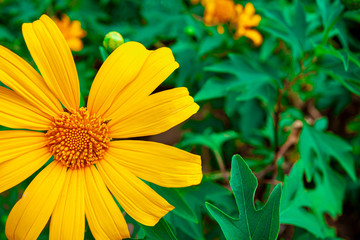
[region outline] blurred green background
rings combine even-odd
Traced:
[[[78,20],[87,34],[83,39],[84,49],[73,53],[79,75],[82,96],[86,99],[94,76],[109,52],[102,47],[104,36],[111,31],[117,31],[128,41],[138,41],[151,50],[166,46],[171,48],[180,67],[156,91],[174,87],[185,86],[201,107],[199,112],[184,124],[157,136],[148,139],[176,146],[202,155],[204,178],[201,185],[182,189],[168,189],[150,185],[177,208],[153,228],[141,226],[126,216],[134,239],[226,239],[238,239],[236,233],[230,234],[226,223],[204,202],[209,202],[234,218],[238,218],[243,199],[235,198],[231,190],[237,195],[239,188],[235,181],[246,187],[253,176],[239,157],[233,157],[240,171],[231,168],[233,154],[240,154],[255,175],[259,184],[255,193],[255,207],[260,209],[272,193],[279,210],[263,215],[261,226],[276,235],[267,239],[360,239],[360,183],[359,178],[360,130],[360,37],[359,32],[360,14],[358,1],[344,0],[293,1],[289,0],[255,0],[251,2],[261,17],[260,25],[256,28],[263,37],[263,43],[258,48],[247,38],[234,39],[231,25],[224,23],[225,33],[219,34],[216,26],[205,26],[204,21],[204,6],[200,3],[194,4],[186,0],[85,0],[60,1],[44,0],[0,0],[0,44],[7,47],[35,66],[26,47],[21,32],[21,23],[34,21],[45,13],[52,17],[67,14],[71,20]],[[33,177],[0,195],[0,239],[6,239],[4,232],[6,219],[11,209]],[[279,182],[282,186],[281,198],[274,188]],[[38,239],[47,239],[48,233],[47,227]],[[87,227],[85,239],[94,239]],[[243,219],[241,215],[236,229],[240,231]],[[230,172],[234,178],[231,187],[228,180]],[[245,199],[252,200],[251,188]],[[249,1],[233,1],[244,6]],[[254,216],[249,216],[248,222],[254,221]]]

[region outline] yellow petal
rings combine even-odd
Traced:
[[[61,19],[61,20],[64,24],[69,25],[71,24],[71,21],[67,14],[62,14]]]
[[[71,38],[67,39],[67,42],[71,50],[76,51],[81,51],[83,48],[83,44],[81,39],[77,38]]]
[[[14,206],[9,215],[6,223],[5,232],[8,239],[22,240],[23,239],[37,239],[37,238],[45,226],[48,221],[58,199],[65,179],[66,169],[61,163],[53,162],[43,169],[30,184],[25,191],[21,199]]]
[[[0,193],[9,189],[18,184],[30,176],[39,169],[50,159],[51,155],[47,147],[40,148],[34,148],[27,152],[17,157],[7,161],[0,163]]]
[[[81,38],[85,37],[87,34],[87,32],[82,29],[81,26],[81,22],[77,20],[74,20],[73,22],[72,20],[69,31],[70,36]]]
[[[111,162],[115,161],[128,169],[138,177],[161,186],[168,187],[185,187],[201,183],[202,175],[201,159],[200,156],[189,153],[171,146],[153,142],[126,140],[121,140],[119,141],[112,141],[106,154],[106,159]]]
[[[97,165],[99,172],[103,179],[106,185],[118,201],[122,207],[132,218],[141,223],[148,226],[153,226],[166,214],[174,208],[170,204],[147,185],[126,169],[116,162],[110,162],[103,158]]]
[[[127,225],[123,216],[121,212],[110,193],[106,187],[98,171],[94,166],[90,166],[85,168],[85,187],[86,185],[85,194],[85,207],[86,217],[91,231],[93,236],[97,239],[116,239],[129,238],[130,236]]]
[[[96,113],[101,115],[108,110],[119,93],[133,81],[139,73],[150,53],[144,46],[136,42],[128,42],[117,48],[106,60],[101,67],[97,74],[91,87],[87,106],[90,113]]]
[[[31,131],[15,130],[11,130],[7,131],[0,131],[0,163],[10,160],[32,151],[46,146],[47,142],[47,138],[44,133]]]
[[[103,69],[109,72],[112,71],[112,76],[105,76],[105,72],[99,72],[96,78],[109,88],[113,88],[110,96],[107,90],[103,91],[104,88],[93,84],[92,89],[99,93],[96,100],[91,98],[92,92],[90,93],[88,105],[93,113],[102,114],[105,119],[114,119],[120,115],[124,115],[135,107],[141,102],[157,88],[179,65],[174,59],[172,52],[169,48],[161,48],[151,52],[147,50],[139,43],[126,43],[121,46],[112,54],[117,53],[110,61],[106,60]],[[116,56],[127,48],[128,52],[115,59]],[[116,85],[108,82],[117,81]],[[91,108],[92,105],[97,105],[97,108]],[[121,68],[122,64],[127,68]],[[131,77],[128,71],[132,72]],[[117,67],[113,67],[116,63]]]
[[[52,18],[54,19],[53,20],[59,28],[60,30],[67,29],[71,23],[71,21],[69,17],[65,14],[62,14],[60,19],[59,20],[56,16]]]
[[[261,20],[261,16],[257,14],[254,15],[247,20],[249,21],[245,24],[249,27],[254,27],[258,26]]]
[[[22,128],[34,130],[45,130],[49,128],[51,121],[51,116],[47,115],[46,113],[42,112],[37,108],[30,104],[12,90],[5,88],[0,86],[0,125],[12,128]]]
[[[37,65],[46,83],[54,94],[67,109],[78,109],[80,102],[80,94],[78,77],[73,57],[72,56],[71,51],[64,37],[54,22],[47,15],[42,15],[40,19],[32,23],[27,23],[23,24],[23,33],[25,41],[33,58]]]
[[[262,43],[263,42],[263,38],[261,34],[256,30],[247,30],[246,32],[245,30],[244,36],[245,36],[253,41],[254,45],[256,46],[260,46]]]
[[[199,107],[189,95],[187,88],[173,88],[175,89],[168,90],[153,94],[148,97],[141,103],[133,107],[132,111],[129,111],[128,115],[120,115],[110,121],[108,125],[109,127],[111,137],[116,138],[124,138],[145,136],[158,134],[163,132],[186,120],[198,111]]]
[[[85,223],[85,209],[84,190],[85,186],[84,181],[84,174],[83,169],[69,169],[66,173],[66,178],[58,200],[56,204],[51,218],[49,239],[55,239],[53,240],[63,239],[67,240],[74,239],[84,239]]]
[[[40,75],[26,62],[14,53],[2,46],[0,46],[0,76],[1,82],[13,90],[27,101],[39,109],[43,112],[49,115],[53,116],[60,111],[62,111],[61,105],[53,94],[48,87]]]
[[[240,4],[236,4],[235,7],[235,11],[236,15],[241,15],[244,9],[242,5]]]
[[[249,16],[253,15],[255,13],[255,9],[252,3],[248,2],[245,6],[244,11],[245,14]]]
[[[175,60],[171,50],[168,48],[164,47],[153,51],[146,61],[137,78],[122,91],[118,95],[108,111],[103,116],[109,119],[114,119],[120,116],[124,116],[127,112],[131,112],[133,108],[135,108],[161,84],[173,71],[179,67],[179,64]]]
[[[216,10],[216,2],[212,1],[208,1],[206,5],[205,4],[204,17],[204,24],[208,26],[212,26],[210,25],[214,24],[214,17]]]

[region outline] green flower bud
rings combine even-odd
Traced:
[[[189,25],[187,26],[186,26],[184,30],[187,35],[190,36],[194,36],[196,31],[194,27],[190,25]]]
[[[108,33],[107,33],[104,38],[103,43],[104,48],[110,53],[112,52],[118,47],[124,43],[124,40],[121,34],[117,32],[113,31]]]
[[[360,9],[360,0],[341,0],[341,1],[348,10],[356,10]]]

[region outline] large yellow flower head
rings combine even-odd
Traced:
[[[80,51],[83,49],[83,45],[82,38],[84,38],[87,34],[87,32],[81,28],[81,22],[77,20],[71,21],[69,17],[65,14],[62,14],[61,19],[54,17],[54,21],[62,33],[66,40],[71,50],[76,51]]]
[[[255,46],[258,46],[262,44],[263,40],[262,36],[256,29],[252,29],[252,27],[257,27],[259,24],[261,20],[261,16],[257,14],[255,14],[255,9],[252,3],[247,3],[244,8],[241,4],[237,4],[235,8],[236,10],[235,18],[232,21],[232,23],[235,27],[236,32],[235,33],[234,38],[238,39],[239,38],[243,36],[244,36],[252,40]]]
[[[0,45],[0,80],[10,88],[0,87],[0,125],[12,128],[30,130],[12,130],[2,131],[0,135],[0,193],[16,185],[31,175],[45,164],[53,156],[54,160],[45,167],[28,186],[20,200],[16,203],[8,217],[5,232],[8,239],[36,239],[51,217],[50,228],[50,239],[84,239],[85,215],[92,233],[96,239],[120,239],[129,237],[128,229],[122,213],[113,199],[112,194],[122,207],[132,218],[145,225],[153,226],[174,207],[170,204],[147,185],[141,179],[166,187],[184,187],[201,183],[202,176],[200,156],[195,155],[173,147],[153,142],[125,139],[136,137],[158,134],[182,122],[198,111],[198,106],[185,88],[177,88],[157,93],[151,94],[178,66],[169,47],[150,51],[140,44],[135,42],[125,43],[114,51],[104,63],[95,78],[91,88],[86,108],[79,108],[80,102],[79,82],[75,65],[69,46],[55,23],[45,15],[33,23],[23,23],[23,33],[25,41],[41,75],[17,55]]]

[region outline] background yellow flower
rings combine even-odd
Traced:
[[[75,20],[71,21],[67,14],[62,14],[60,19],[54,15],[53,19],[56,24],[64,36],[71,50],[76,51],[80,51],[83,49],[83,45],[82,38],[84,38],[87,34],[87,32],[81,28],[81,22],[77,20]]]
[[[238,4],[235,6],[236,12],[234,19],[232,19],[232,23],[235,27],[236,30],[234,36],[237,39],[243,36],[244,36],[252,40],[255,46],[258,46],[262,44],[263,40],[262,36],[257,30],[252,28],[258,26],[261,20],[261,16],[257,14],[255,14],[255,9],[252,3],[247,3],[244,8],[242,5]]]
[[[235,5],[233,1],[234,0],[205,0],[201,3],[203,4],[205,9],[204,12],[204,21],[205,25],[210,26],[217,26],[217,29],[220,34],[224,34],[224,29],[223,24],[225,24],[229,22],[234,17],[235,13]]]

